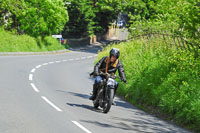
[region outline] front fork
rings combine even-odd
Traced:
[[[115,93],[115,89],[113,88],[109,88],[108,86],[106,87],[105,87],[104,100],[105,98],[104,102],[108,101],[110,97],[109,98],[110,94],[110,90],[113,89]]]
[[[111,78],[108,78],[107,84],[105,88],[105,92],[104,97],[105,95],[106,100],[109,100],[110,93],[110,89],[114,89],[114,93],[115,91],[115,80]]]

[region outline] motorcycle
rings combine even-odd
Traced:
[[[95,100],[93,102],[94,108],[96,108],[96,110],[99,106],[103,109],[103,113],[105,113],[109,112],[110,109],[113,101],[114,95],[115,83],[114,79],[119,78],[119,77],[115,76],[117,75],[105,73],[101,73],[98,75],[104,77],[101,82],[99,86],[98,87],[97,95]]]

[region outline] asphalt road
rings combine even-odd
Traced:
[[[103,133],[126,133],[143,132],[148,133],[169,132],[186,133],[187,131],[146,113],[140,110],[119,98],[114,98],[118,106],[112,106],[110,112],[107,114],[102,113],[101,110],[94,110],[92,102],[88,100],[89,97],[92,90],[93,79],[89,77],[88,73],[93,70],[93,65],[96,55],[96,50],[91,50],[85,51],[75,51],[57,55],[23,56],[0,56],[1,65],[0,66],[0,133]]]

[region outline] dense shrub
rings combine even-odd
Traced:
[[[101,52],[99,52],[98,60],[103,56],[107,55],[110,49],[113,47],[119,48],[121,52],[121,56],[120,59],[124,65],[128,84],[120,84],[118,91],[118,94],[123,96],[132,103],[141,107],[145,107],[147,106],[152,107],[158,110],[164,114],[168,114],[169,118],[174,120],[178,123],[196,130],[200,131],[199,124],[200,126],[200,76],[200,66],[199,57],[195,57],[193,53],[191,52],[180,50],[174,47],[169,47],[166,43],[161,40],[157,39],[152,39],[148,41],[146,40],[135,40],[131,42],[123,43],[116,45],[112,45],[107,47]]]

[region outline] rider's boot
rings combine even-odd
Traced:
[[[88,99],[93,100],[95,100],[97,93],[98,90],[97,89],[96,85],[93,85],[93,93],[91,97]]]

